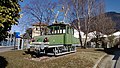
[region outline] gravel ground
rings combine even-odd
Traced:
[[[76,53],[73,53],[61,56],[56,57],[52,56],[53,57],[45,56],[34,58],[31,57],[31,54],[25,54],[25,52],[21,50],[11,51],[5,52],[0,53],[1,60],[0,61],[2,61],[5,63],[2,63],[2,67],[7,68],[92,68],[94,65],[98,60],[104,53],[105,52],[97,51],[94,49],[82,49],[78,48]]]

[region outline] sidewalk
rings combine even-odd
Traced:
[[[113,60],[114,56],[115,55],[106,55],[100,62],[97,67],[98,68],[113,68],[115,60]]]
[[[0,52],[12,51],[10,50],[14,49],[14,46],[0,46]]]
[[[120,54],[120,49],[110,49],[112,50],[108,52],[108,55],[103,58],[102,59],[99,63],[98,62],[97,68],[120,68],[120,58],[119,60]],[[107,53],[107,52],[106,51],[106,53]]]
[[[0,46],[0,49],[7,48],[14,48],[14,46]]]
[[[12,47],[14,46],[0,46],[0,48]]]

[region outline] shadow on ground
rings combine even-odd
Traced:
[[[23,51],[26,53],[23,53],[23,55],[28,54],[32,55],[31,56],[31,58],[36,58],[41,56],[37,55],[34,51]]]
[[[115,55],[116,50],[117,51],[120,51],[120,48],[105,48],[103,49],[95,49],[95,51],[101,51],[106,53],[110,55]]]
[[[114,67],[115,68],[116,68],[116,66],[120,56],[120,48],[106,48],[104,49],[96,49],[96,51],[101,51],[107,53],[109,55],[114,55],[114,58],[113,56],[112,60],[116,60]]]
[[[7,66],[8,62],[5,60],[7,59],[1,56],[0,57],[0,68],[5,68]]]
[[[27,51],[24,51],[23,55],[28,54],[32,55],[31,56],[31,58],[37,58],[46,56],[49,57],[57,57],[65,55],[69,54],[68,53],[66,54],[58,55],[54,55],[42,54],[38,54],[34,51],[30,50],[25,50]]]
[[[45,54],[37,54],[36,52],[28,50],[24,51],[26,53],[23,53],[23,55],[28,54],[32,55],[31,56],[31,58],[37,58],[45,56],[51,57],[53,57]]]

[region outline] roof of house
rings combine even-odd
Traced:
[[[39,25],[43,26],[47,26],[49,25],[45,23],[41,23],[40,22],[32,24],[32,26],[41,26]]]

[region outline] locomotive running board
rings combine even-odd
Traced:
[[[48,46],[48,48],[59,47],[65,46],[63,45],[55,45],[53,46]]]
[[[71,53],[75,53],[77,51],[72,51],[68,52],[65,52],[56,54],[55,56],[63,55]],[[54,55],[54,53],[47,53],[47,55]]]

